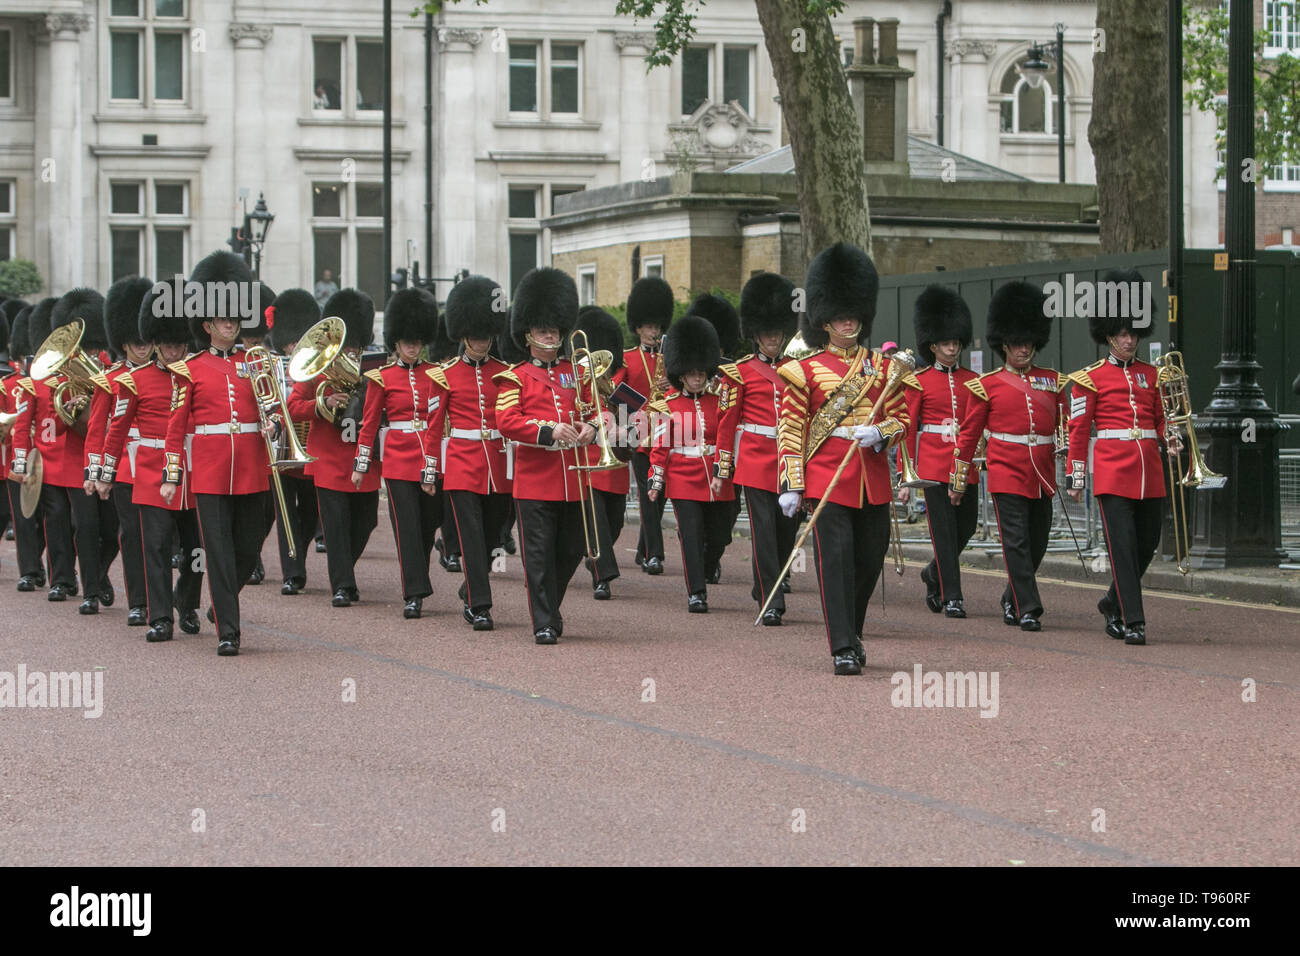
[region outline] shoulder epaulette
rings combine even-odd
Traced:
[[[1057,392],[1063,392],[1069,385],[1071,380],[1070,377],[1058,371],[1057,373]]]
[[[372,369],[364,372],[364,377],[382,387],[384,384],[382,373],[382,369]]]
[[[1096,392],[1097,388],[1091,377],[1090,372],[1097,369],[1104,364],[1103,360],[1071,374],[1068,379],[1091,391]]]
[[[124,367],[125,363],[124,361],[117,361],[103,370],[106,375],[119,369]]]
[[[493,376],[494,380],[503,380],[508,381],[517,386],[522,386],[522,382],[514,370],[514,365]]]
[[[19,386],[34,396],[36,395],[35,383],[33,381],[30,377],[21,377],[18,382]]]
[[[461,361],[460,356],[455,356],[434,364],[445,371],[449,369]],[[489,358],[491,357],[489,353]]]
[[[982,383],[983,375],[978,378],[972,379],[964,383],[969,390],[980,399],[986,401],[988,400],[988,395]]]
[[[902,379],[903,384],[909,387],[919,390],[923,390],[923,387],[917,378],[915,373],[908,372]]]
[[[806,380],[803,366],[801,361],[791,359],[780,366],[777,369],[779,375],[784,379],[791,384],[801,388],[806,388]]]
[[[449,387],[444,368],[441,364],[433,366],[426,370],[426,374],[441,387],[447,390]]]
[[[111,393],[112,387],[104,372],[99,372],[90,376],[90,380],[97,386],[106,392]]]
[[[192,376],[187,365],[187,360],[182,360],[168,365],[167,368],[172,372],[188,380],[192,380]]]
[[[120,374],[116,381],[133,394],[138,394],[136,386],[130,371]]]
[[[738,365],[745,362],[755,358],[755,353],[750,353],[736,359],[735,364]]]
[[[676,397],[677,393],[675,391],[669,393],[662,398],[654,401],[648,402],[646,407],[655,412],[662,414],[669,414],[670,412],[667,403],[670,399]]]
[[[727,363],[719,366],[719,373],[739,383],[744,381],[737,367],[737,363]]]

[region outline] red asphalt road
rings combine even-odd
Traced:
[[[862,677],[833,677],[812,573],[797,574],[785,628],[753,628],[746,539],[729,548],[707,615],[689,615],[675,547],[665,576],[650,579],[631,565],[634,523],[623,534],[615,601],[593,602],[580,569],[564,606],[567,633],[555,648],[533,645],[517,556],[495,580],[497,631],[475,634],[462,622],[454,591],[460,580],[433,566],[435,593],[421,621],[403,621],[389,522],[384,516],[359,569],[360,606],[331,609],[322,555],[310,554],[308,592],[280,597],[277,576],[244,591],[243,651],[237,659],[217,658],[214,630],[148,646],[142,628],[126,628],[118,565],[118,603],[94,618],[15,589],[13,544],[0,542],[0,671],[104,671],[105,707],[98,720],[69,709],[0,709],[0,864],[894,864],[1047,865],[1296,863],[1300,673],[1295,612],[1182,597],[1148,597],[1148,647],[1128,647],[1103,635],[1096,588],[1044,582],[1045,631],[1031,635],[1002,625],[997,603],[1003,577],[970,572],[965,587],[970,619],[953,622],[924,610],[916,565],[899,582],[887,565],[888,609],[873,602],[867,625],[868,668]],[[894,708],[891,674],[923,670],[998,672],[998,716],[982,719],[977,709]],[[1257,702],[1242,702],[1245,678],[1256,681]],[[273,537],[264,554],[269,570],[277,566]],[[643,701],[646,678],[654,680],[654,702]],[[355,702],[343,701],[346,681],[355,681]]]

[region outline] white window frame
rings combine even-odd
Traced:
[[[1284,52],[1300,56],[1300,4],[1295,0],[1264,0],[1263,7],[1262,27],[1268,33],[1269,39],[1265,46],[1263,55],[1267,58],[1275,58]],[[1269,46],[1274,36],[1278,31],[1286,41],[1288,32],[1293,38],[1289,45]],[[1282,22],[1276,30],[1274,25],[1278,19]]]
[[[192,7],[195,0],[184,0],[182,17],[159,17],[154,14],[154,0],[140,0],[137,10],[144,13],[135,17],[112,15],[112,0],[101,0],[102,11],[100,21],[104,26],[101,36],[104,69],[103,86],[105,102],[112,107],[135,106],[147,109],[189,107],[191,97],[191,56],[189,39],[192,29]],[[138,77],[140,96],[136,98],[113,98],[112,93],[112,33],[135,33],[141,45]],[[155,94],[157,76],[156,38],[161,33],[181,36],[180,99],[158,99]]]
[[[758,45],[723,41],[690,43],[688,47],[707,50],[709,55],[708,74],[709,79],[706,97],[710,104],[720,104],[724,102],[721,98],[725,93],[725,55],[727,50],[744,50],[748,52],[748,71],[749,102],[740,104],[747,116],[754,117],[756,97]],[[684,83],[684,70],[679,56],[677,63],[677,109],[681,109],[681,101]],[[693,114],[681,113],[684,119]]]
[[[643,277],[648,277],[652,275],[650,269],[655,268],[659,271],[653,274],[661,278],[664,278],[664,256],[661,254],[643,257],[641,261],[641,269]]]
[[[1043,79],[1041,88],[1045,91],[1044,98],[1044,106],[1045,114],[1043,131],[1021,131],[1019,96],[1024,87],[1028,86],[1030,82],[1017,69],[1027,54],[1022,55],[1008,67],[1008,71],[1015,70],[1019,75],[1016,85],[1010,93],[998,93],[996,101],[999,105],[999,135],[1003,137],[1032,138],[1057,136],[1056,122],[1057,110],[1055,84],[1056,76],[1054,55],[1051,61],[1053,67]],[[1012,130],[1001,130],[1000,125],[1001,104],[1011,102],[1012,110]],[[1071,138],[1068,97],[1065,110],[1065,133],[1067,140]],[[998,82],[999,91],[1006,74],[1005,70]]]
[[[114,281],[112,274],[112,230],[117,229],[138,229],[143,248],[139,250],[140,275],[154,276],[161,281],[172,276],[157,276],[157,230],[180,230],[182,234],[182,272],[187,271],[192,264],[191,259],[193,224],[191,217],[191,180],[168,175],[148,176],[123,175],[118,177],[110,173],[106,175],[108,189],[104,221],[109,281]],[[112,213],[111,188],[116,185],[136,185],[140,191],[140,211],[136,213]],[[159,214],[156,210],[156,187],[160,185],[181,185],[183,189],[183,214]]]
[[[589,306],[597,304],[598,287],[597,282],[597,266],[594,262],[577,266],[579,301],[579,306]],[[588,281],[590,285],[590,293],[588,296]]]
[[[367,178],[345,181],[331,178],[332,174],[325,173],[319,176],[311,175],[306,176],[306,204],[304,208],[308,210],[306,237],[311,249],[312,289],[319,278],[319,270],[315,267],[315,231],[341,232],[340,265],[332,280],[341,287],[355,287],[359,277],[358,257],[360,244],[357,238],[358,233],[372,233],[381,230],[382,216],[360,216],[357,211],[356,186],[382,186],[382,180]],[[318,216],[314,213],[313,190],[318,186],[340,186],[340,214],[336,216]],[[339,275],[347,275],[348,281],[342,282]],[[382,303],[377,303],[376,308],[382,312]]]
[[[543,123],[555,120],[571,122],[580,121],[585,112],[586,44],[581,37],[555,36],[551,37],[509,37],[507,41],[507,74],[504,86],[504,112],[508,119],[531,121]],[[552,44],[577,46],[577,87],[578,99],[576,112],[557,112],[552,109]],[[535,61],[536,111],[519,111],[510,109],[510,72],[513,62],[509,55],[509,45],[532,45],[537,51],[537,57]]]
[[[689,43],[687,48],[696,49],[705,49],[708,53],[708,86],[706,90],[706,100],[710,103],[716,102],[716,93],[718,80],[717,73],[717,49],[722,45],[717,43],[697,43]],[[684,65],[679,57],[677,69],[678,75],[677,108],[682,110],[682,99],[684,95]],[[680,116],[684,119],[694,114],[682,112]]]
[[[8,37],[9,64],[9,73],[7,77],[9,96],[0,96],[0,105],[10,106],[14,105],[16,97],[16,60],[17,56],[14,43],[14,30],[7,26],[0,26],[0,33]]]
[[[17,215],[16,208],[16,180],[0,179],[0,189],[8,193],[8,212],[0,212],[0,228],[8,229],[9,240],[6,259],[13,259],[16,255]]]
[[[350,35],[327,32],[309,35],[311,56],[306,58],[306,112],[313,117],[323,119],[339,119],[374,118],[382,115],[382,102],[379,107],[362,109],[357,98],[358,72],[357,43],[382,45],[382,38],[368,35]],[[338,109],[321,108],[315,107],[315,46],[317,42],[340,43],[340,84]],[[394,61],[394,74],[398,66]]]

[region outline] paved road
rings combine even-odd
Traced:
[[[729,551],[707,615],[688,616],[676,557],[662,578],[626,572],[611,603],[594,603],[578,578],[566,604],[566,635],[556,648],[532,644],[517,558],[497,580],[496,632],[475,634],[459,619],[454,578],[435,566],[434,612],[417,622],[402,621],[391,535],[384,520],[359,568],[363,603],[350,609],[329,608],[322,556],[311,554],[308,593],[282,598],[271,582],[245,591],[244,653],[218,659],[213,631],[155,646],[124,624],[122,601],[95,619],[14,589],[13,544],[0,543],[0,671],[103,671],[105,705],[97,720],[70,709],[0,709],[0,864],[971,864],[975,865],[1296,864],[1298,851],[1300,616],[1291,611],[1179,597],[1150,597],[1148,647],[1130,648],[1103,635],[1094,586],[1047,584],[1045,631],[1030,635],[1004,626],[996,609],[1001,577],[972,571],[965,590],[972,617],[961,623],[925,612],[915,565],[869,614],[865,675],[833,678],[811,574],[797,575],[786,628],[753,628],[744,541]],[[895,708],[893,674],[926,671],[998,674],[997,717],[983,718],[978,708]],[[1245,678],[1256,681],[1256,702],[1242,701]]]

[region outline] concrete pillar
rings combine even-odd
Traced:
[[[621,33],[613,35],[619,58],[619,77],[620,161],[619,182],[639,181],[647,168],[645,160],[651,158],[648,119],[650,115],[645,58],[653,44],[653,35],[649,33]],[[655,170],[655,175],[667,174],[667,170]]]
[[[952,86],[951,94],[952,112],[950,145],[953,150],[983,161],[995,164],[998,158],[996,148],[990,150],[990,136],[996,144],[998,116],[989,110],[989,92],[988,57],[992,54],[994,45],[989,41],[958,40],[952,42],[950,55]]]
[[[438,196],[435,206],[436,228],[439,233],[440,261],[438,275],[450,275],[463,266],[497,277],[504,285],[508,284],[508,249],[498,249],[496,262],[479,264],[483,258],[477,254],[477,185],[475,165],[477,146],[475,132],[482,107],[475,79],[474,58],[483,34],[478,30],[443,28],[437,33],[442,67],[441,87],[443,111],[438,119],[443,148],[435,160],[435,180],[438,184]]]
[[[86,274],[84,253],[87,245],[82,197],[85,193],[82,122],[80,34],[90,28],[90,17],[80,14],[50,13],[37,26],[37,37],[48,43],[47,73],[37,79],[37,88],[48,87],[48,111],[37,111],[37,143],[44,144],[45,154],[38,158],[36,214],[47,221],[48,272],[46,279],[53,294],[60,294],[79,285],[96,284],[96,276]]]
[[[251,212],[259,193],[269,192],[264,151],[261,147],[267,140],[263,104],[266,98],[265,59],[264,48],[272,37],[273,28],[265,25],[233,22],[229,26],[229,33],[234,49],[234,77],[235,107],[232,111],[231,142],[237,146],[237,159],[231,166],[233,180],[230,195],[234,196],[241,187],[249,188],[248,208]]]

